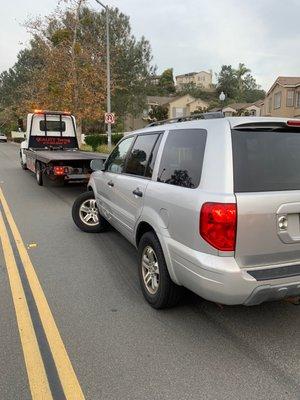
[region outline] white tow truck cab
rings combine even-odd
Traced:
[[[43,185],[43,178],[46,174],[52,180],[70,181],[79,180],[88,181],[91,172],[90,165],[91,160],[97,158],[102,158],[101,154],[80,151],[76,133],[76,124],[75,117],[68,112],[36,110],[28,114],[25,139],[21,144],[20,153],[20,161],[22,169],[28,169],[35,173],[38,185]]]

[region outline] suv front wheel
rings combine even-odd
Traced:
[[[72,214],[73,220],[79,229],[85,232],[95,233],[103,231],[107,226],[107,222],[99,213],[93,191],[88,191],[81,194],[75,201],[72,208]]]
[[[159,309],[168,308],[177,304],[180,299],[181,291],[181,287],[177,285],[171,280],[160,243],[156,235],[152,232],[146,232],[141,239],[138,248],[139,272],[139,278],[143,294],[148,303],[154,308]]]

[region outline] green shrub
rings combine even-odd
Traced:
[[[113,134],[112,135],[112,144],[115,145],[122,139],[124,135],[121,133],[115,133]]]
[[[18,143],[20,143],[24,141],[26,139],[24,138],[13,138],[13,142]]]
[[[85,140],[86,144],[92,147],[93,151],[96,151],[98,146],[99,146],[106,143],[106,135],[98,135],[94,134],[96,135],[89,135],[85,137]]]
[[[86,144],[92,147],[93,151],[96,151],[98,146],[107,145],[108,139],[107,134],[93,134],[91,135],[87,135],[85,138],[85,140]],[[120,141],[123,136],[123,134],[121,133],[116,133],[112,134],[112,145],[115,145]]]

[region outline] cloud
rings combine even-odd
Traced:
[[[242,0],[151,0],[105,0],[110,6],[116,6],[126,14],[130,16],[134,33],[139,37],[143,35],[150,41],[153,50],[154,62],[158,67],[159,71],[173,66],[176,74],[205,69],[211,69],[215,72],[219,71],[222,64],[230,64],[236,67],[239,62],[243,62],[250,68],[260,84],[267,89],[279,75],[287,75],[300,76],[300,32],[298,18],[300,10],[300,0],[261,0],[256,2]],[[9,66],[15,61],[17,52],[20,48],[18,42],[24,39],[24,29],[18,26],[16,19],[23,22],[27,14],[40,14],[54,10],[57,0],[49,0],[42,2],[35,0],[22,1],[16,0],[12,6],[8,5],[0,17],[0,70]],[[96,10],[98,6],[94,0],[88,1]]]
[[[159,1],[133,0],[126,2],[119,0],[112,0],[113,4],[124,10],[128,9],[135,32],[139,34],[143,33],[151,42],[156,62],[160,70],[170,66],[174,67],[176,73],[183,73],[195,70],[212,69],[217,72],[222,64],[231,64],[236,67],[239,62],[243,62],[250,68],[260,84],[266,89],[271,85],[278,75],[300,75],[300,58],[295,55],[299,53],[300,39],[300,32],[298,20],[300,9],[300,2],[296,0],[288,0],[284,2],[272,0],[262,0],[258,2],[231,0],[216,0],[207,2],[206,0],[169,0]]]

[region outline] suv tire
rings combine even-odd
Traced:
[[[95,200],[94,194],[92,191],[88,191],[81,194],[75,201],[72,208],[72,217],[74,222],[79,229],[85,232],[92,233],[96,233],[104,231],[108,224],[108,222],[99,214]],[[90,215],[90,217],[86,222],[83,218],[87,216]]]
[[[168,271],[161,245],[156,235],[152,232],[146,232],[142,237],[139,243],[138,249],[139,271],[139,276],[141,288],[144,296],[147,301],[153,308],[158,309],[169,308],[176,305],[180,299],[182,290],[182,288],[174,283],[171,279]]]

